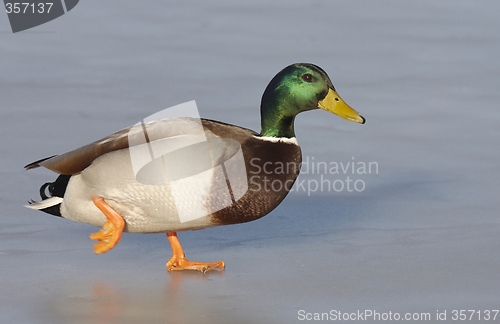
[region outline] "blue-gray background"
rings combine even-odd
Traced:
[[[448,320],[453,309],[500,309],[499,166],[500,11],[499,1],[274,1],[81,1],[69,14],[31,30],[12,35],[6,13],[0,15],[0,322],[33,323],[297,323],[299,310],[314,312],[372,310],[395,313],[448,311]],[[134,123],[159,110],[195,99],[202,116],[259,130],[259,99],[269,80],[282,68],[293,62],[314,62],[326,70],[343,98],[367,118],[366,126],[349,123],[322,111],[306,112],[296,118],[297,135],[305,157],[328,162],[378,162],[379,174],[350,176],[367,183],[364,192],[294,192],[267,217],[253,223],[179,234],[188,257],[197,260],[226,260],[226,272],[204,275],[197,273],[167,273],[164,266],[171,253],[165,235],[125,234],[118,247],[103,256],[94,256],[88,235],[97,229],[23,208],[28,198],[38,198],[38,186],[54,177],[46,170],[23,172],[22,167],[29,162],[78,147]],[[302,174],[299,180],[318,180],[318,174]],[[330,179],[343,179],[346,175],[325,175]]]

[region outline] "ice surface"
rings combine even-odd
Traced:
[[[0,14],[0,253],[0,323],[299,323],[298,312],[354,312],[367,309],[383,312],[429,312],[434,318],[437,310],[446,311],[450,322],[453,309],[487,310],[500,308],[499,200],[500,80],[500,3],[496,1],[282,1],[81,1],[69,14],[36,28],[12,35],[6,14]],[[377,162],[378,174],[301,174],[304,188],[321,180],[364,180],[363,192],[310,191],[297,187],[273,213],[253,223],[179,234],[188,257],[197,260],[225,260],[228,269],[221,273],[166,273],[165,266],[171,250],[164,235],[126,234],[114,251],[96,257],[87,236],[97,229],[23,208],[29,198],[38,198],[38,187],[55,176],[44,170],[23,171],[21,166],[38,159],[70,150],[137,122],[156,111],[195,99],[202,116],[259,130],[259,102],[264,88],[277,71],[293,62],[314,62],[326,70],[343,99],[367,118],[366,125],[351,124],[318,110],[297,116],[296,130],[305,157],[316,162]]]

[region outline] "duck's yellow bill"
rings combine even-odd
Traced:
[[[322,100],[318,102],[318,107],[324,110],[335,114],[347,120],[363,124],[365,123],[365,118],[361,116],[358,112],[353,109],[343,101],[343,99],[339,96],[335,90],[329,89],[327,96]]]

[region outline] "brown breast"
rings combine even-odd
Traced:
[[[301,155],[300,147],[293,143],[265,141],[256,137],[256,133],[241,128],[233,129],[233,125],[224,125],[224,127],[217,123],[217,127],[209,121],[204,122],[204,127],[210,129],[213,133],[222,138],[230,136],[240,142],[245,162],[248,185],[246,193],[238,200],[233,199],[233,203],[229,206],[212,214],[212,221],[217,225],[237,224],[255,220],[264,216],[277,207],[286,196],[292,187],[300,171]],[[213,196],[218,197],[215,191]]]

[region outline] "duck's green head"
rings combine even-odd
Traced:
[[[297,114],[301,112],[320,108],[335,114],[347,120],[363,124],[365,120],[360,114],[346,104],[337,93],[330,79],[324,70],[314,64],[302,63],[297,63],[289,66],[280,71],[270,82],[263,95],[261,105],[261,126],[262,124],[261,136],[280,137],[295,137],[294,128],[294,119]]]

